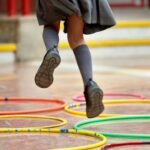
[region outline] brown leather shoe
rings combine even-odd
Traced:
[[[86,101],[86,110],[87,116],[88,118],[92,118],[96,117],[104,111],[103,99],[103,92],[96,83],[97,82],[95,82],[91,80],[89,80],[87,84],[85,89],[84,94]]]
[[[60,56],[59,55],[59,51],[58,53],[57,47],[55,47],[52,49],[47,51],[47,52],[44,57],[43,61],[38,70],[35,76],[35,81],[36,85],[42,88],[46,88],[50,86],[53,82],[53,74],[56,67],[60,64],[61,60]]]

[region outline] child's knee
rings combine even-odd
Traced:
[[[68,33],[68,41],[71,48],[73,49],[79,45],[84,43],[84,37],[82,36],[77,36],[69,35]]]
[[[44,25],[44,28],[50,28],[58,32],[59,32],[60,26],[60,22],[61,21],[50,24]]]

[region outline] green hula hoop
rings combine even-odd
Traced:
[[[111,117],[103,118],[99,118],[87,120],[81,121],[75,124],[74,127],[74,128],[79,130],[80,128],[81,130],[82,126],[91,125],[89,124],[96,123],[107,122],[111,121],[122,120],[131,119],[129,120],[136,119],[150,119],[150,115],[126,115],[124,116],[119,116]],[[97,132],[100,133],[105,136],[114,137],[132,138],[150,138],[150,134],[131,134],[121,133],[105,132]]]

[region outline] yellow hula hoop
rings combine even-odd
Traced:
[[[5,119],[16,119],[20,118],[27,119],[33,118],[31,119],[43,119],[59,121],[60,123],[52,125],[44,126],[33,127],[17,128],[17,130],[25,130],[29,128],[31,129],[35,128],[33,129],[37,128],[35,129],[42,128],[53,128],[62,126],[66,124],[67,124],[67,120],[57,117],[49,116],[34,115],[2,115],[1,117],[0,115],[0,120]],[[0,131],[11,130],[9,131],[13,130],[16,130],[16,128],[0,128]]]
[[[16,128],[18,129],[0,129],[0,133],[68,133],[77,134],[90,136],[100,139],[101,141],[97,143],[84,146],[76,147],[66,148],[52,149],[55,150],[61,150],[59,149],[64,150],[87,150],[99,147],[104,145],[104,143],[105,145],[107,141],[106,137],[98,133],[96,133],[92,131],[82,130],[66,129],[55,129],[57,128],[52,129],[48,128],[50,129],[40,129],[34,128],[30,129],[32,128],[26,129],[28,128],[24,129],[20,129]]]
[[[5,80],[3,81],[8,80],[15,80],[17,78],[16,75],[12,75],[14,74],[10,75],[0,75],[0,81],[2,81]]]
[[[64,108],[65,111],[71,114],[81,116],[86,116],[86,112],[83,112],[71,109],[72,108],[83,106],[87,105],[86,104],[85,102],[80,102],[82,103],[76,103],[69,105]],[[100,114],[99,117],[106,117],[119,116],[117,114]]]
[[[124,104],[133,103],[131,104],[144,103],[142,104],[146,103],[150,103],[150,99],[146,99],[144,100],[136,99],[124,100],[120,99],[122,100],[105,100],[104,103],[105,105],[109,105],[110,103],[110,105],[115,104]],[[84,106],[87,104],[84,102],[80,103],[77,103],[71,104],[67,106],[64,108],[66,112],[70,113],[70,114],[82,116],[86,116],[86,112],[76,111],[78,110],[73,110],[72,108],[83,106]],[[119,116],[123,114],[100,114],[99,117],[106,117]]]

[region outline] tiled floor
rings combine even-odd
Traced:
[[[58,69],[55,72],[55,80],[52,86],[47,89],[41,89],[37,87],[34,82],[34,75],[40,63],[39,61],[20,63],[0,63],[0,97],[25,97],[58,98],[63,99],[72,104],[72,96],[82,93],[82,81],[76,65],[74,57],[71,51],[62,51],[61,54],[62,58],[62,62]],[[94,69],[94,78],[99,84],[103,88],[104,92],[122,92],[139,93],[145,95],[147,99],[150,98],[150,94],[149,90],[150,86],[150,55],[145,55],[147,50],[143,46],[141,57],[136,54],[129,54],[131,51],[126,48],[120,48],[124,53],[111,57],[115,52],[115,48],[111,48],[103,49],[92,49]],[[56,148],[79,146],[96,142],[97,140],[92,138],[88,138],[83,136],[59,134],[0,134],[0,150],[44,150]],[[150,124],[150,120],[145,120],[135,121],[134,120],[116,124],[109,124],[93,126],[92,129],[96,131],[113,131],[125,133],[141,133],[150,134],[149,128]],[[105,113],[132,114],[149,114],[150,108],[149,104],[127,104],[123,105],[116,105],[106,106]],[[34,121],[30,119],[22,120],[0,120],[0,127],[27,127],[31,126],[52,124],[56,122],[52,121],[44,121],[38,120]],[[0,109],[2,111],[23,110],[41,108],[47,107],[47,104],[21,103],[4,103],[0,102]],[[42,113],[42,115],[47,115],[58,116],[67,119],[69,123],[64,127],[72,128],[74,124],[81,120],[87,119],[83,117],[71,115],[63,111],[58,111],[51,113]],[[127,150],[135,148],[139,150],[150,150],[150,145],[146,146],[131,146],[123,148],[114,148],[114,150]],[[114,138],[108,138],[108,143],[112,143],[130,141],[136,141],[136,139]],[[77,109],[82,111],[86,108],[82,107]],[[105,55],[108,51],[110,55]],[[104,56],[103,58],[100,54]]]

